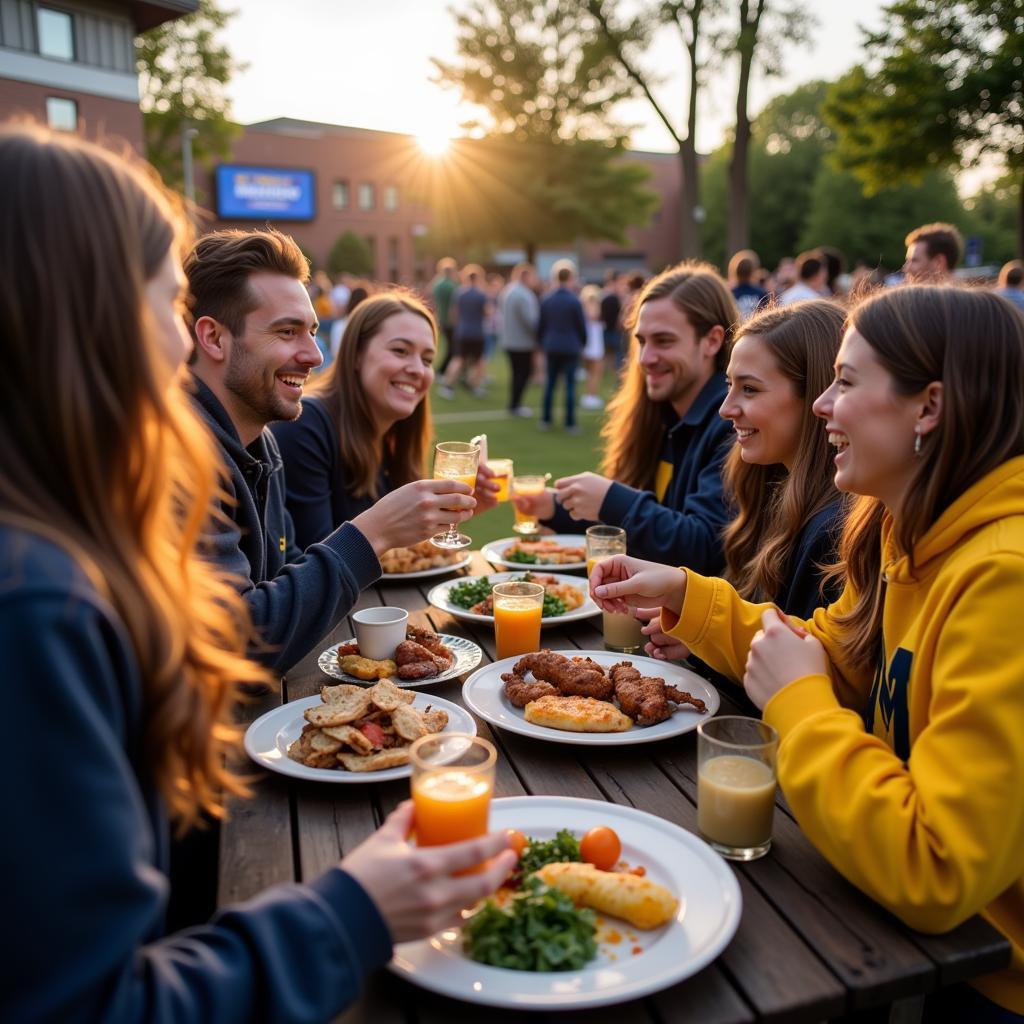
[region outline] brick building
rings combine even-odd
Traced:
[[[89,138],[119,137],[142,152],[142,125],[134,48],[136,34],[196,10],[199,0],[165,0],[161,2],[115,2],[111,0],[56,0],[52,3],[33,0],[0,0],[0,119],[27,114],[59,130],[78,131]]]

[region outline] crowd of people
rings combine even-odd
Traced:
[[[779,783],[800,825],[839,872],[914,928],[941,933],[980,911],[1012,942],[1012,967],[941,994],[940,1013],[957,1004],[969,1020],[1024,1020],[1024,658],[1010,622],[1024,598],[1024,328],[1020,264],[1006,268],[995,291],[954,286],[960,239],[947,224],[911,233],[903,284],[844,282],[838,253],[818,249],[765,276],[751,251],[731,260],[728,281],[711,264],[683,263],[652,277],[617,275],[579,292],[576,267],[556,262],[543,295],[533,266],[515,266],[507,283],[444,259],[430,295],[310,281],[308,263],[293,239],[273,229],[214,232],[192,240],[172,198],[141,169],[86,142],[33,127],[0,128],[0,320],[11,367],[0,408],[9,440],[0,453],[0,623],[14,764],[2,787],[11,825],[0,858],[12,885],[5,907],[14,944],[0,966],[0,1018],[16,1020],[323,1020],[341,1011],[397,942],[434,933],[502,881],[516,861],[503,834],[426,850],[410,845],[408,804],[325,875],[213,913],[185,903],[214,869],[194,827],[221,817],[226,796],[247,794],[229,761],[240,740],[232,713],[242,688],[265,687],[315,646],[380,575],[380,555],[493,508],[498,487],[485,465],[474,485],[427,478],[432,393],[485,389],[488,348],[503,347],[512,370],[508,412],[525,419],[524,391],[539,370],[545,375],[540,429],[552,429],[559,385],[566,396],[564,427],[574,430],[577,369],[587,361],[583,403],[597,409],[605,371],[619,372],[605,416],[600,472],[582,470],[519,502],[557,531],[599,522],[626,528],[630,553],[596,565],[589,585],[602,607],[642,617],[650,654],[691,664],[779,730]],[[318,336],[327,306],[336,326],[326,347]]]

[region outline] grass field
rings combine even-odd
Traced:
[[[460,387],[454,399],[447,402],[434,391],[431,396],[436,441],[468,440],[479,433],[488,435],[488,456],[512,458],[516,474],[551,474],[553,479],[576,472],[596,469],[601,450],[600,429],[604,419],[604,411],[591,412],[577,409],[577,422],[583,430],[579,435],[568,435],[561,425],[564,419],[564,392],[556,392],[555,424],[549,432],[541,432],[538,428],[543,386],[530,384],[524,396],[524,403],[535,411],[532,419],[510,417],[505,411],[508,400],[508,362],[499,351],[489,363],[488,372],[494,379],[486,397],[478,398]],[[474,539],[474,547],[511,534],[513,518],[511,505],[503,503],[460,527]],[[602,393],[606,400],[613,391],[612,377],[606,373]],[[582,383],[577,384],[577,402],[582,391]]]

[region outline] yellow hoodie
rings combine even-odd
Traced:
[[[979,911],[1014,945],[1011,968],[973,981],[976,988],[998,1004],[1024,1014],[1024,455],[1000,465],[952,504],[918,542],[913,575],[907,557],[896,557],[890,520],[883,527],[883,562],[887,583],[883,619],[884,658],[875,672],[862,673],[843,666],[833,614],[850,608],[855,600],[849,586],[836,603],[802,624],[826,647],[832,674],[800,677],[777,692],[764,709],[764,718],[780,731],[779,781],[797,820],[816,846],[845,877],[916,930],[935,933],[946,932]],[[681,619],[668,631],[714,669],[742,680],[748,647],[768,605],[745,603],[726,582],[689,572]],[[665,610],[663,628],[675,617]]]

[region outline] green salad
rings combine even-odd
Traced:
[[[517,550],[503,556],[505,561],[526,564],[534,564],[538,562],[539,558],[536,554],[530,553],[521,550]]]
[[[568,896],[534,878],[527,878],[521,891],[515,894],[504,908],[491,898],[463,925],[464,950],[475,961],[508,969],[544,972],[578,970],[593,958],[597,953],[595,914],[590,910],[577,908]]]
[[[489,597],[493,586],[486,575],[477,579],[455,584],[448,592],[448,600],[462,608],[469,609]],[[542,617],[551,617],[564,614],[568,610],[564,600],[545,592],[542,613]],[[523,575],[511,578],[508,582],[532,582],[532,575],[527,573]]]
[[[546,841],[528,838],[528,842],[520,857],[519,870],[524,879],[549,863],[568,862],[582,862],[579,841],[569,829],[561,829],[553,839]]]

